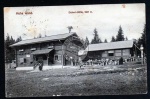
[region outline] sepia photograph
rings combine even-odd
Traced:
[[[128,95],[147,94],[147,60],[146,37],[146,20],[145,3],[131,3],[126,4],[104,4],[82,5],[48,6],[8,7],[3,7],[4,19],[4,40],[5,62],[5,97],[35,97],[78,96],[120,95]]]

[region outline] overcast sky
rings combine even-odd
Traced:
[[[23,39],[29,39],[35,37],[41,33],[43,37],[46,33],[47,36],[64,33],[68,33],[67,25],[68,26],[73,26],[72,32],[76,32],[79,36],[83,38],[88,37],[90,41],[93,37],[93,32],[94,28],[96,28],[100,37],[103,42],[105,38],[109,41],[110,41],[112,36],[116,36],[117,33],[120,25],[122,26],[123,32],[125,37],[127,36],[129,40],[134,39],[132,38],[136,39],[140,37],[143,30],[146,19],[145,18],[145,4],[105,4],[101,5],[88,5],[58,6],[54,6],[32,7],[5,7],[4,10],[4,25],[5,37],[8,32],[12,37],[16,39],[18,36],[22,36]],[[24,15],[26,14],[20,15],[16,14],[16,12],[27,12],[32,12],[32,14]],[[68,13],[70,12],[74,12],[76,11],[91,11],[91,13]],[[26,36],[22,34],[24,34],[25,32]]]

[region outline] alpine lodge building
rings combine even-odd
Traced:
[[[60,65],[66,66],[67,65],[72,65],[71,61],[78,61],[78,51],[84,49],[83,44],[79,38],[76,33],[64,33],[66,34],[61,34],[44,37],[32,39],[23,40],[19,42],[9,46],[13,48],[14,48],[15,52],[16,66],[18,68],[20,68],[24,70],[33,69],[34,64],[40,60],[44,61],[43,62],[43,69],[45,65],[47,67],[51,66]]]

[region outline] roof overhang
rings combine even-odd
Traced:
[[[109,49],[105,49],[97,50],[99,49],[95,50],[88,50],[88,52],[97,51],[102,51],[111,50],[115,50],[119,49],[117,50],[122,49],[129,49],[133,47],[128,47],[126,48],[119,48]]]

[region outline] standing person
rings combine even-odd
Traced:
[[[108,65],[109,59],[107,57],[105,65]]]
[[[93,60],[91,58],[91,65],[93,65]]]
[[[104,66],[104,59],[101,59],[102,66]]]
[[[122,65],[123,64],[123,60],[122,56],[119,60],[119,65]]]
[[[80,70],[83,65],[81,57],[79,57],[79,62]]]
[[[104,60],[104,67],[106,64],[106,60]]]
[[[77,63],[77,60],[76,58],[74,63],[76,64],[74,64],[76,67]]]
[[[90,64],[91,65],[92,65],[91,58],[89,62]]]
[[[73,58],[72,61],[72,66],[74,66],[75,62]]]
[[[42,59],[39,63],[39,69],[41,72],[43,67],[43,63]]]
[[[98,65],[100,65],[100,60],[98,60]]]

